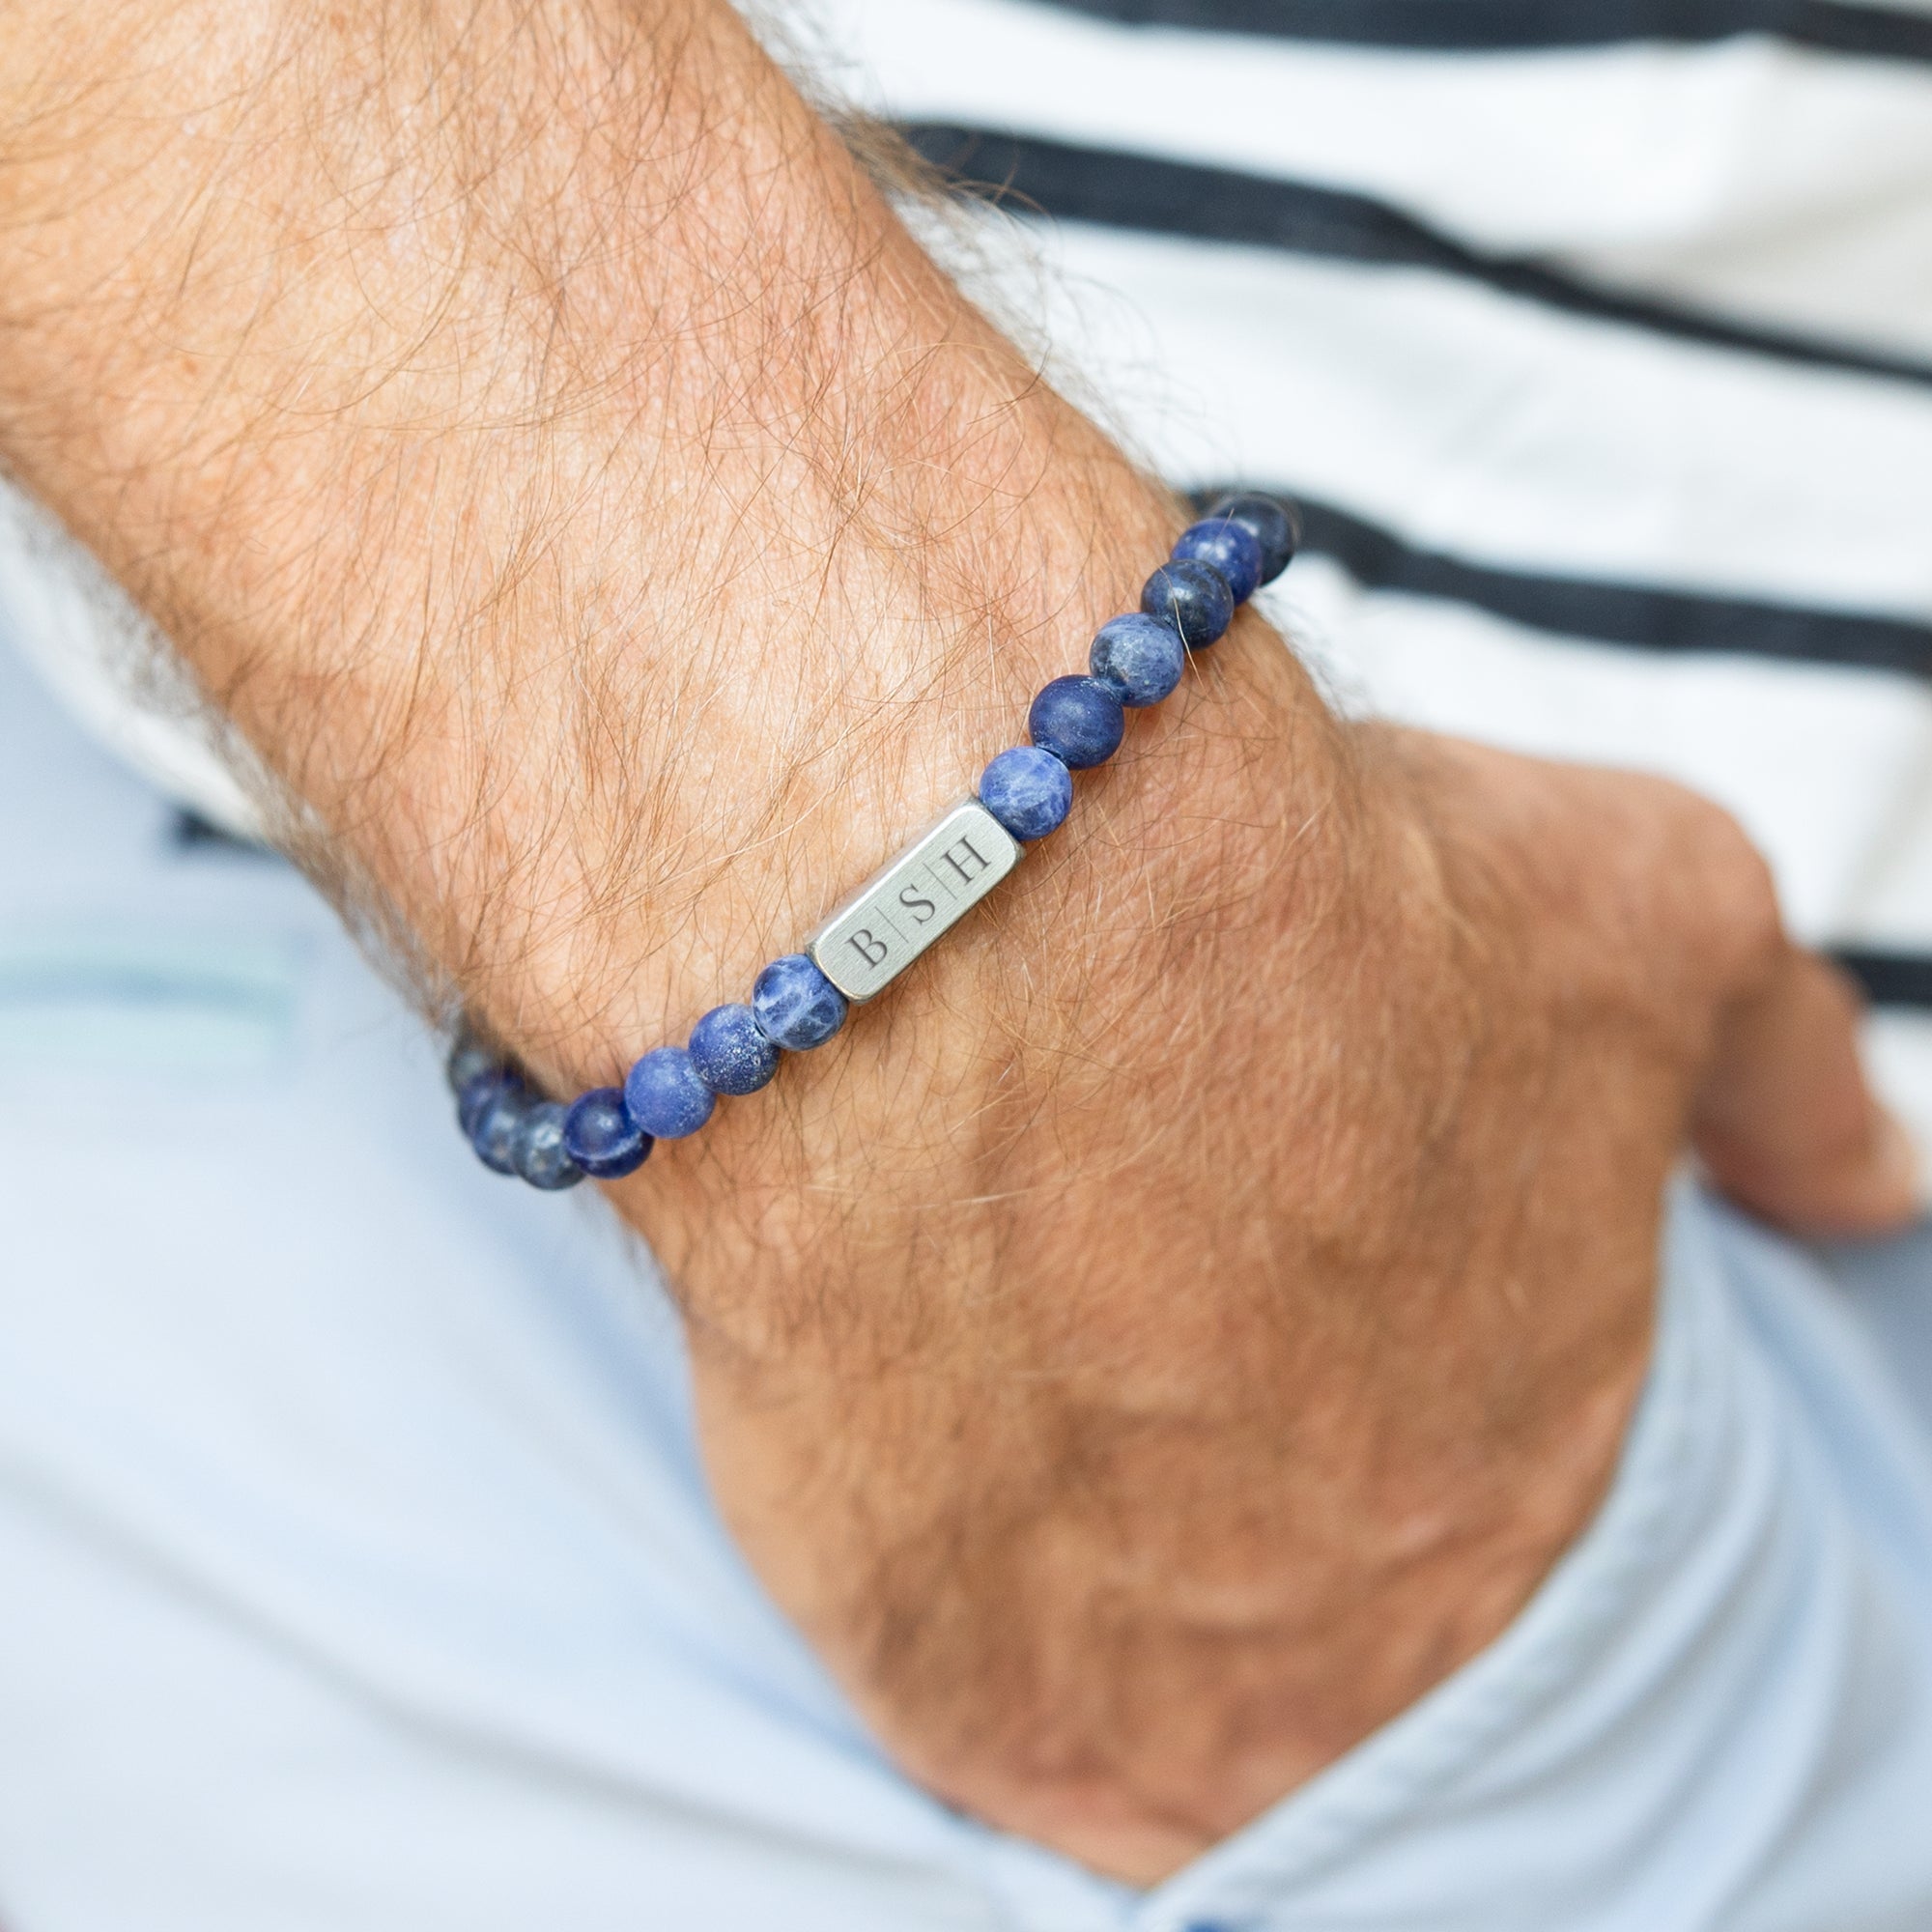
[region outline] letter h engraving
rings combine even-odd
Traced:
[[[976,847],[969,837],[962,835],[940,855],[957,875],[961,884],[969,886],[979,874],[988,868],[991,863]],[[963,852],[972,863],[970,867],[958,856]]]

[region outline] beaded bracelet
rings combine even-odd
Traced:
[[[840,1030],[852,1005],[876,995],[1014,868],[1025,847],[1060,827],[1072,805],[1072,772],[1102,765],[1122,743],[1125,710],[1157,704],[1179,683],[1187,653],[1215,643],[1253,590],[1280,576],[1296,551],[1298,524],[1287,506],[1265,496],[1226,497],[1184,531],[1144,587],[1139,611],[1110,619],[1093,639],[1089,674],[1055,677],[1037,693],[1027,716],[1030,744],[1002,752],[985,767],[975,797],[954,808],[839,907],[799,952],[768,963],[753,983],[750,1003],[716,1007],[697,1021],[684,1046],[657,1046],[633,1065],[622,1087],[595,1088],[567,1104],[543,1096],[521,1068],[462,1025],[446,1063],[462,1129],[486,1166],[549,1192],[635,1172],[657,1141],[689,1137],[708,1122],[718,1097],[753,1094],[775,1078],[781,1052],[816,1049]]]

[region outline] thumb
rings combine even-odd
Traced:
[[[1905,1129],[1873,1094],[1861,1067],[1857,1030],[1862,1002],[1848,976],[1816,954],[1786,945],[1773,970],[1720,1015],[1714,1054],[1692,1111],[1692,1140],[1715,1183],[1746,1208],[1796,1232],[1823,1235],[1879,1234],[1907,1226],[1922,1211],[1919,1154]]]

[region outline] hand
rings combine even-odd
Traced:
[[[1857,1035],[1863,1001],[1847,976],[1784,934],[1769,869],[1738,825],[1708,801],[1662,780],[1528,760],[1418,733],[1398,733],[1399,759],[1420,774],[1423,809],[1444,840],[1499,881],[1528,922],[1525,959],[1539,962],[1555,1018],[1551,1054],[1575,1052],[1568,1003],[1574,989],[1595,985],[1604,997],[1622,975],[1630,1024],[1652,1032],[1689,1083],[1689,1108],[1670,1117],[1714,1184],[1761,1217],[1806,1236],[1870,1235],[1903,1226],[1922,1208],[1920,1158],[1903,1127],[1876,1102],[1862,1075]]]
[[[774,1335],[726,1290],[693,1332],[710,1460],[723,1503],[758,1567],[908,1766],[962,1807],[1143,1883],[1198,1854],[1408,1703],[1499,1631],[1579,1527],[1605,1485],[1647,1353],[1662,1186],[1690,1140],[1739,1200],[1805,1231],[1878,1231],[1916,1211],[1914,1162],[1858,1070],[1854,998],[1836,972],[1784,938],[1764,864],[1722,811],[1667,782],[1523,759],[1420,733],[1260,735],[1179,784],[1152,759],[1119,773],[1119,821],[1027,886],[1004,931],[961,935],[978,952],[942,1006],[996,1001],[981,1078],[922,1098],[886,1140],[900,1154],[923,1135],[965,1160],[971,1208],[889,1183],[873,1238],[901,1267],[855,1283],[837,1230],[884,1156],[855,1140],[844,1164],[775,1183],[819,1190],[837,1267],[800,1282],[810,1321]],[[1174,898],[1119,892],[1119,848],[1192,810]],[[1256,722],[1226,696],[1265,667],[1204,666],[1185,728],[1208,745]],[[1289,808],[1318,758],[1332,758],[1326,802],[1309,818]],[[999,1259],[979,1293],[959,1295],[961,1240]],[[1077,906],[1098,907],[1075,957],[1053,944]],[[892,1028],[862,1092],[892,1092]]]

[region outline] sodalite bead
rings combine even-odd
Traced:
[[[526,1107],[511,1138],[510,1151],[515,1173],[530,1185],[544,1191],[558,1191],[577,1185],[585,1176],[569,1154],[562,1139],[567,1108],[559,1102],[543,1100]]]
[[[1270,497],[1253,494],[1236,494],[1222,498],[1210,507],[1208,518],[1236,522],[1250,530],[1262,547],[1263,560],[1259,581],[1264,585],[1278,578],[1297,552],[1300,532],[1294,511]]]
[[[755,1094],[772,1080],[779,1065],[780,1050],[759,1027],[752,1009],[742,1004],[728,1004],[710,1010],[693,1027],[687,1048],[699,1078],[716,1094],[738,1096]]]
[[[1043,838],[1063,824],[1072,805],[1072,781],[1067,766],[1050,752],[1030,746],[1007,750],[991,760],[981,775],[978,794],[980,805],[1015,838],[1024,843]]]
[[[848,1009],[845,998],[808,955],[795,952],[773,961],[762,970],[754,983],[751,1004],[758,1026],[768,1039],[790,1051],[810,1050],[831,1038],[844,1023]]]
[[[1051,680],[1035,697],[1028,716],[1029,735],[1036,746],[1052,753],[1070,769],[1088,769],[1103,763],[1120,748],[1124,728],[1122,702],[1117,691],[1094,677],[1067,675]]]
[[[513,1140],[524,1115],[535,1099],[523,1080],[513,1072],[504,1071],[475,1083],[466,1094],[466,1110],[470,1116],[469,1137],[473,1150],[485,1165],[501,1174],[514,1173]]]
[[[1260,582],[1264,560],[1262,544],[1254,532],[1242,524],[1227,518],[1212,518],[1192,524],[1177,541],[1171,554],[1173,560],[1193,560],[1207,563],[1218,571],[1227,583],[1236,605],[1247,601]]]
[[[1184,668],[1185,651],[1179,634],[1172,625],[1140,611],[1112,619],[1095,635],[1089,657],[1092,676],[1115,690],[1125,707],[1145,707],[1158,703],[1178,686]]]
[[[562,1147],[579,1168],[591,1178],[605,1179],[623,1178],[643,1164],[654,1143],[651,1136],[640,1131],[628,1115],[621,1089],[608,1087],[586,1091],[568,1108],[562,1126]]]
[[[637,1128],[658,1140],[679,1139],[696,1133],[710,1120],[716,1097],[700,1079],[686,1048],[667,1045],[645,1054],[631,1068],[624,1086],[625,1108]]]
[[[445,1061],[445,1073],[451,1092],[460,1096],[472,1081],[483,1075],[499,1070],[504,1065],[503,1057],[480,1039],[465,1025],[458,1031]]]
[[[493,1065],[467,1080],[457,1094],[457,1117],[460,1128],[466,1139],[471,1138],[484,1107],[494,1097],[497,1085],[507,1076],[507,1069],[500,1065]]]
[[[1179,560],[1161,566],[1146,581],[1141,601],[1142,611],[1173,625],[1190,650],[1198,650],[1213,643],[1224,634],[1234,614],[1235,599],[1227,582],[1212,565],[1195,560]]]

